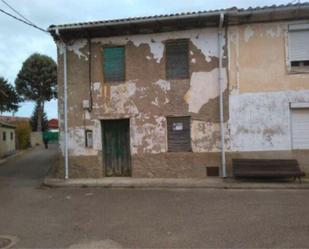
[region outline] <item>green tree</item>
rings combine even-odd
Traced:
[[[0,77],[0,112],[11,112],[11,111],[15,112],[17,111],[19,107],[18,102],[19,104],[20,99],[14,88],[11,84],[9,84],[7,80],[6,80],[2,77]]]
[[[16,127],[15,133],[16,135],[16,145],[17,149],[25,149],[29,147],[30,147],[31,125],[30,127],[30,121],[20,120],[22,121],[17,121],[13,123]]]
[[[37,120],[42,120],[44,111],[44,105],[45,101],[49,101],[52,99],[57,97],[57,66],[53,59],[45,55],[35,53],[28,58],[23,64],[21,69],[18,74],[15,83],[17,92],[21,96],[23,101],[35,101],[38,114],[37,112]],[[42,131],[42,123],[38,121],[37,126],[37,131]]]
[[[39,108],[38,105],[36,105],[32,115],[31,118],[30,122],[32,130],[33,131],[38,131],[38,127],[40,123],[40,125],[43,131],[49,130],[48,129],[48,121],[46,113],[43,111],[41,118],[41,122],[38,122],[39,118],[38,116],[39,112]]]

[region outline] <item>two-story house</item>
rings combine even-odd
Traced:
[[[303,171],[309,172],[309,4],[291,5],[244,9],[233,8],[224,10],[71,24],[50,26],[49,30],[58,45],[58,75],[60,136],[62,153],[59,174],[69,177],[94,177],[117,176],[148,177],[204,177],[221,172],[222,176],[231,175],[231,158],[294,158],[298,160]]]

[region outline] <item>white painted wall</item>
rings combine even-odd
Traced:
[[[237,95],[231,95],[229,109],[230,115],[229,126],[230,130],[231,146],[231,151],[256,151],[279,150],[291,150],[290,105],[291,102],[309,102],[309,90],[302,91],[288,91],[259,93],[249,93]]]
[[[15,133],[15,129],[3,127],[0,127],[0,158],[9,154],[15,151],[15,139],[16,135]],[[7,133],[6,134],[6,139],[7,140],[3,141],[3,132]],[[11,140],[11,132],[13,132],[13,140]]]
[[[190,84],[190,88],[184,97],[185,101],[189,104],[189,112],[195,113],[199,113],[200,109],[212,99],[216,99],[219,95],[219,85],[218,80],[219,74],[219,70],[220,69],[216,68],[209,72],[197,72],[193,73],[191,79]],[[222,70],[223,72],[222,76],[223,86],[223,91],[225,91],[227,87],[227,75],[226,70]]]

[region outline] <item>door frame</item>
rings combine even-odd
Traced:
[[[130,128],[131,126],[131,122],[130,118],[122,118],[118,119],[101,119],[100,121],[101,125],[101,129],[102,153],[102,159],[103,165],[104,177],[122,177],[120,176],[108,176],[106,175],[107,169],[106,161],[104,153],[104,121],[124,121],[124,120],[128,121],[128,148],[129,158],[128,162],[129,170],[129,175],[127,176],[121,176],[124,177],[132,177],[132,164],[131,145],[131,132]]]

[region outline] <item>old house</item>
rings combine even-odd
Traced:
[[[50,119],[48,122],[48,130],[51,132],[58,132],[59,130],[58,119]]]
[[[148,177],[204,177],[221,172],[222,177],[231,174],[231,158],[296,158],[300,163],[302,170],[309,173],[308,155],[309,139],[309,4],[296,4],[292,5],[244,9],[233,9],[193,13],[50,26],[50,31],[58,45],[59,111],[62,155],[66,158],[59,169],[67,177],[94,177],[117,176]]]
[[[14,153],[16,149],[15,146],[15,128],[17,128],[13,125],[0,121],[0,158],[8,156]]]
[[[15,129],[15,136],[14,138],[17,151],[18,150],[22,150],[28,148],[30,145],[30,137],[31,131],[30,122],[30,118],[25,117],[11,116],[0,116],[0,122],[4,122],[4,123],[12,125]]]

